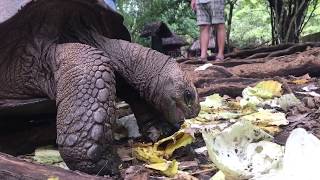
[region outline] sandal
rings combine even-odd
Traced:
[[[205,58],[203,58],[199,57],[195,59],[198,61],[207,61],[209,59]]]
[[[215,59],[217,61],[224,61],[224,56],[216,56]]]

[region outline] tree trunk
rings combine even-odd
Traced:
[[[230,7],[229,12],[228,20],[227,25],[228,28],[227,33],[227,40],[228,52],[231,52],[230,37],[231,32],[232,28],[231,29],[232,25],[232,21],[233,15],[234,6],[237,1],[237,0],[233,1],[229,1],[228,3]]]
[[[271,13],[271,23],[272,27],[273,43],[280,43],[299,42],[300,34],[305,24],[306,16],[309,5],[313,4],[319,0],[268,0]]]

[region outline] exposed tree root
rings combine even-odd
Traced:
[[[248,86],[254,86],[261,79],[245,78],[234,77],[232,78],[224,78],[201,80],[195,82],[200,98],[216,93],[217,93],[230,96],[230,97],[234,97],[241,96],[243,89],[247,87]]]
[[[272,77],[277,76],[286,76],[290,75],[299,76],[303,75],[307,73],[314,74],[319,74],[320,62],[320,48],[315,48],[307,52],[296,55],[292,55],[283,57],[272,58],[264,63],[246,64],[228,68],[230,72],[241,77],[264,78]]]
[[[268,57],[256,59],[234,59],[221,62],[206,62],[214,65],[202,71],[193,71],[199,66],[203,65],[203,62],[196,61],[193,63],[181,63],[182,69],[188,73],[198,90],[200,97],[206,96],[215,93],[225,94],[233,97],[241,95],[242,90],[246,87],[264,79],[274,79],[280,81],[285,89],[288,93],[293,92],[282,77],[290,75],[296,76],[300,76],[308,73],[314,76],[320,76],[320,48],[313,48],[304,52],[278,57]],[[269,53],[270,56],[279,55],[284,52],[292,52],[292,49],[298,48],[307,48],[308,43],[292,46],[284,51],[281,52]]]
[[[296,44],[288,48],[279,50],[272,52],[258,53],[250,56],[244,59],[252,59],[268,57],[277,57],[291,54],[304,51],[309,47],[319,47],[320,45],[320,43],[302,43],[300,44]]]
[[[307,47],[319,47],[320,43],[318,42],[310,42],[306,43],[302,43],[296,44],[289,43],[291,44],[281,44],[276,46],[264,47],[254,49],[246,50],[241,50],[243,51],[227,54],[226,53],[225,58],[242,59],[252,59],[268,57],[277,57],[285,55],[292,54],[297,52],[301,52],[307,49]]]
[[[50,166],[45,165],[41,165],[24,161],[6,154],[0,153],[0,175],[1,179],[10,179],[33,180],[40,180],[47,179],[51,177],[54,177],[65,180],[85,180],[89,179],[96,180],[103,180],[112,179],[105,177],[93,176],[78,172],[74,172],[69,170],[65,170],[61,168]]]
[[[294,45],[295,44],[280,44],[282,45],[267,47],[262,47],[254,49],[245,50],[241,50],[243,51],[227,54],[226,53],[225,58],[245,58],[255,54],[262,53],[271,52],[288,48]]]

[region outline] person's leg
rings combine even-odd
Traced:
[[[200,58],[202,59],[206,59],[207,57],[207,53],[209,41],[210,36],[209,32],[210,34],[210,25],[202,25],[198,26],[200,27],[200,44],[201,54]]]
[[[207,57],[207,53],[210,35],[210,33],[209,35],[211,23],[209,11],[210,10],[208,7],[209,3],[201,3],[196,5],[197,21],[197,25],[199,26],[200,32],[200,39],[199,37],[200,43],[200,47],[201,53],[200,58],[202,59],[206,59]]]
[[[222,24],[217,24],[213,26],[216,28],[217,32],[217,37],[218,49],[218,53],[216,57],[219,59],[223,59],[224,58],[224,54],[225,40],[226,34],[225,25],[224,23]]]
[[[212,17],[211,21],[214,26],[215,27],[217,32],[217,36],[218,54],[216,55],[216,59],[219,60],[223,60],[224,56],[225,37],[226,36],[225,27],[224,22],[225,24],[224,13],[224,6],[225,8],[224,0],[212,0],[210,4],[210,9]]]

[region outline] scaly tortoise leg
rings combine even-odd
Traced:
[[[120,163],[120,158],[116,155],[115,150],[111,147],[113,138],[112,135],[112,129],[115,119],[115,98],[116,94],[114,73],[108,64],[108,59],[102,55],[102,52],[89,46],[80,44],[65,44],[57,46],[56,55],[56,67],[55,78],[57,90],[56,102],[58,107],[57,116],[57,141],[61,155],[69,168],[78,170],[93,174],[114,174],[118,172],[118,167]]]

